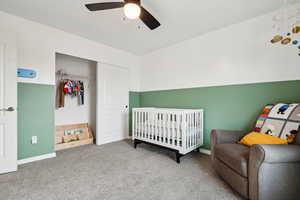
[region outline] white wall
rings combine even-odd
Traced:
[[[62,125],[77,124],[84,123],[88,123],[92,129],[95,134],[96,130],[96,103],[97,95],[96,84],[97,66],[97,62],[83,59],[61,54],[56,54],[56,71],[61,70],[66,73],[74,75],[73,79],[83,81],[84,85],[84,105],[79,105],[78,97],[73,97],[69,95],[65,95],[65,106],[62,108],[56,108],[55,113],[55,126]],[[61,77],[56,76],[56,87],[58,88],[61,81]],[[83,76],[89,79],[76,78],[80,76],[81,77]],[[58,103],[58,92],[56,100]],[[68,78],[72,79],[72,77]]]
[[[238,24],[212,32],[148,54],[142,57],[141,82],[141,91],[198,87],[209,86],[246,83],[263,82],[300,79],[300,70],[299,66],[300,62],[299,51],[296,46],[273,45],[269,42],[275,34],[272,28],[272,19],[274,12],[266,15]],[[300,33],[297,38],[300,39]]]
[[[100,44],[72,34],[64,32],[54,28],[37,23],[18,17],[2,12],[0,12],[0,30],[11,32],[13,34],[17,34],[18,56],[18,66],[21,67],[34,69],[38,71],[38,77],[35,79],[19,79],[19,81],[43,84],[48,84],[55,85],[55,52],[66,54],[87,59],[121,66],[129,68],[130,72],[130,76],[128,80],[130,82],[131,90],[136,91],[139,89],[139,82],[138,78],[139,70],[139,57],[124,51],[118,50],[108,46]]]

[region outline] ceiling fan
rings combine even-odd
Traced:
[[[160,26],[161,25],[159,21],[152,16],[145,8],[141,6],[141,0],[124,0],[124,2],[112,2],[96,3],[88,4],[84,5],[91,11],[108,10],[108,9],[123,8],[124,10],[125,16],[129,18],[130,19],[135,19],[140,18],[146,26],[153,30]]]

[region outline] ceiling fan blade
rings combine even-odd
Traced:
[[[145,24],[147,26],[152,30],[153,30],[160,26],[161,25],[159,21],[152,16],[145,8],[141,7],[141,11],[140,18]]]
[[[85,6],[91,11],[95,11],[104,10],[111,9],[120,8],[124,6],[124,2],[106,2],[104,3],[98,3],[86,4]]]

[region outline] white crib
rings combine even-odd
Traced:
[[[137,144],[144,142],[160,146],[174,150],[176,153],[176,161],[180,164],[180,157],[196,149],[199,150],[199,147],[203,145],[203,115],[204,113],[202,109],[195,110],[189,109],[179,109],[157,108],[134,108],[132,115],[132,138],[134,141],[134,147],[136,148]]]

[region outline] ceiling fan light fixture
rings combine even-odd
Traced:
[[[126,3],[124,7],[124,12],[126,17],[130,19],[135,19],[139,18],[140,14],[141,14],[141,10],[140,6],[134,3]]]

